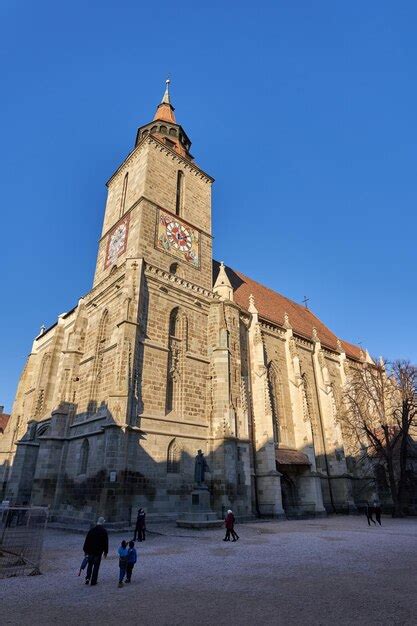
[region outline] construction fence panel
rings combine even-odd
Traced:
[[[45,529],[48,518],[48,509],[43,507],[9,506],[0,510],[0,578],[41,574],[40,570]]]

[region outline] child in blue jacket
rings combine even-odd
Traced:
[[[135,564],[137,561],[137,552],[134,546],[134,541],[130,541],[129,546],[127,558],[126,573],[126,583],[130,583],[131,581],[132,572]]]
[[[118,550],[119,560],[119,582],[118,586],[123,588],[123,579],[126,573],[127,566],[128,560],[128,553],[127,542],[123,540]]]

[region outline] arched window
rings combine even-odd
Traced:
[[[105,353],[106,343],[108,338],[109,328],[109,313],[106,308],[101,316],[96,343],[94,360],[90,396],[90,411],[93,412],[94,403],[98,398],[102,390],[101,387],[103,382],[102,380],[103,362]]]
[[[89,451],[89,444],[88,439],[84,439],[82,444],[81,447],[80,459],[79,470],[79,474],[86,474],[87,472],[88,463]]]
[[[314,412],[313,402],[312,401],[310,385],[308,379],[307,374],[303,372],[301,379],[301,386],[303,409],[304,421],[309,421],[310,422],[313,438],[313,442],[316,448],[316,453],[320,447],[320,443],[319,438],[320,434],[318,422]]]
[[[129,297],[127,297],[124,302],[124,308],[126,320],[130,320],[131,319],[132,309],[132,299]]]
[[[104,342],[106,340],[108,331],[108,320],[109,316],[107,308],[103,313],[100,321],[99,332],[98,340],[99,344]]]
[[[335,423],[337,423],[338,419],[339,405],[339,401],[338,392],[334,382],[330,382],[330,395],[332,411],[332,415]]]
[[[305,373],[303,373],[301,379],[301,387],[302,397],[303,411],[304,421],[311,421],[311,415],[309,397],[308,381]]]
[[[170,266],[169,271],[170,273],[175,275],[177,273],[178,267],[178,263],[172,263]]]
[[[188,321],[186,315],[179,312],[179,308],[177,307],[172,310],[169,318],[168,333],[168,349],[167,372],[166,401],[166,412],[175,411],[180,412],[182,405],[182,389],[184,374],[184,354],[187,348]]]
[[[120,208],[119,217],[120,217],[124,214],[125,210],[126,199],[128,180],[128,173],[126,173],[124,178],[122,191],[121,198]]]
[[[51,359],[51,355],[47,353],[43,355],[40,367],[38,378],[38,387],[34,409],[34,416],[37,417],[41,416],[44,410],[45,397],[46,393],[46,389],[48,385],[50,369]]]
[[[174,438],[168,446],[167,457],[167,473],[180,473],[181,455],[181,450]]]
[[[183,208],[183,195],[184,179],[184,175],[183,173],[180,169],[177,174],[177,178],[176,199],[176,215],[181,215],[182,210]]]
[[[177,329],[179,316],[178,315],[179,311],[178,306],[171,311],[171,312],[169,320],[169,335],[175,337],[177,333]]]

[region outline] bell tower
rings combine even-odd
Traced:
[[[119,265],[127,258],[141,258],[163,270],[180,275],[184,278],[206,289],[212,289],[211,185],[214,180],[196,164],[190,152],[191,142],[181,125],[177,123],[169,91],[170,81],[167,80],[164,94],[152,121],[138,128],[134,148],[107,183],[108,195],[94,281],[94,287],[107,277],[114,267]]]

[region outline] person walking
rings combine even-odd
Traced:
[[[234,542],[238,540],[239,538],[239,537],[236,532],[234,527],[235,523],[235,519],[234,515],[232,511],[230,511],[232,518],[232,526],[230,531],[232,536],[232,541]]]
[[[108,534],[104,526],[105,521],[103,517],[99,517],[95,526],[89,530],[86,536],[83,548],[84,553],[88,558],[87,570],[85,584],[96,585],[102,556],[107,557],[108,551]]]
[[[373,507],[367,501],[366,508],[366,513],[368,525],[368,526],[372,525],[370,524],[371,520],[375,526],[377,524],[373,518]]]
[[[373,510],[375,513],[376,522],[381,526],[381,512],[382,514],[381,506],[379,501],[375,499],[373,505]]]
[[[118,588],[123,587],[123,580],[126,574],[126,571],[128,559],[128,554],[127,541],[123,540],[118,550],[119,560],[119,579]]]
[[[137,516],[136,524],[134,534],[133,541],[136,541],[136,538],[138,538],[139,542],[145,541],[146,523],[146,516],[145,512],[143,508],[139,508]]]
[[[125,582],[130,584],[131,580],[132,572],[135,564],[137,561],[137,552],[134,546],[134,541],[130,541],[128,545],[129,545],[127,558],[126,573],[126,578]]]
[[[230,510],[228,510],[227,513],[225,520],[226,533],[225,537],[222,541],[230,541],[230,536],[231,534],[233,538],[233,542],[238,541],[239,537],[235,531],[234,528],[235,518],[233,512]]]

